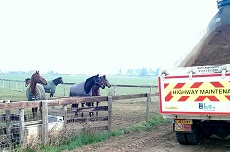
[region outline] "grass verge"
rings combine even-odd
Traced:
[[[152,129],[154,126],[165,123],[170,123],[171,121],[171,119],[165,119],[162,117],[163,116],[159,114],[154,116],[147,122],[142,123],[131,126],[130,127],[117,130],[110,132],[101,133],[97,133],[92,135],[87,135],[82,133],[78,135],[71,138],[69,139],[71,140],[66,141],[59,145],[48,145],[37,147],[36,149],[32,149],[28,148],[23,150],[23,152],[48,152],[46,151],[53,152],[60,152],[64,150],[73,150],[73,149],[81,147],[81,146],[99,142],[104,141],[109,138],[117,136],[126,134],[132,132],[144,131],[148,131]]]

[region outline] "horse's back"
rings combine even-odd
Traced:
[[[48,85],[43,85],[44,88],[46,93],[55,93],[56,87],[56,85],[52,82],[54,81],[50,81],[46,84]]]
[[[72,85],[70,89],[70,96],[88,96],[92,94],[92,93],[91,90],[89,94],[86,93],[84,88],[85,82],[83,82],[81,83]]]
[[[28,101],[41,100],[46,100],[45,90],[43,86],[44,85],[39,84],[35,85],[37,86],[38,92],[35,96],[30,93],[30,87],[27,87],[26,94]]]

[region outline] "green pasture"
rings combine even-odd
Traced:
[[[25,101],[27,100],[25,92],[26,91],[26,87],[24,86],[24,82],[25,78],[31,77],[31,75],[21,74],[0,74],[0,96],[0,100],[10,100],[21,101]],[[106,75],[107,78],[112,85],[127,85],[152,86],[157,85],[157,78],[155,77],[149,77],[127,76],[114,76]],[[88,78],[92,76],[90,75],[41,75],[48,81],[50,81],[56,78],[61,76],[62,77],[64,82],[67,83],[79,83],[83,82]],[[150,92],[150,88],[128,87],[116,87],[116,95],[138,94],[141,93],[148,93]],[[68,96],[71,85],[67,85],[59,84],[56,89],[55,97],[59,97]],[[102,96],[113,95],[114,91],[114,87],[109,88],[101,89],[100,88],[101,94]],[[22,81],[21,82],[11,81],[6,81],[1,80],[1,79],[14,80]],[[157,92],[157,88],[152,88],[152,93]],[[49,97],[47,93],[47,100],[48,98]]]
[[[154,126],[161,123],[167,123],[160,114],[154,114],[153,119],[150,121],[142,123],[141,122],[128,128],[123,128],[106,133],[89,135],[85,134],[81,134],[76,136],[71,136],[67,138],[60,139],[60,141],[55,145],[49,144],[51,145],[39,145],[32,147],[28,147],[22,151],[28,152],[33,151],[61,151],[64,149],[68,149],[70,150],[84,145],[103,141],[114,136],[117,136],[125,134],[128,132],[136,132],[142,130],[148,130]],[[26,87],[24,86],[24,82],[25,78],[30,77],[29,75],[17,74],[13,74],[9,75],[5,74],[0,74],[0,99],[2,100],[27,101],[26,94]],[[112,85],[120,85],[153,86],[157,86],[157,77],[140,77],[134,76],[130,77],[126,76],[113,76],[107,75],[107,78]],[[52,80],[60,76],[62,76],[65,83],[77,83],[84,82],[87,78],[92,77],[85,75],[41,75],[48,81]],[[144,93],[149,93],[151,88],[133,87],[116,87],[116,94],[119,95],[135,94]],[[68,96],[71,85],[65,85],[61,84],[57,86],[55,96],[57,97]],[[114,87],[109,88],[101,89],[101,95],[107,96],[108,95],[113,95]],[[2,79],[13,80],[18,80],[22,82],[10,81],[5,81],[1,80]],[[152,93],[158,92],[158,88],[152,88]],[[0,128],[5,127],[5,123],[0,124]],[[141,100],[136,100],[134,101],[138,102]],[[47,93],[47,100],[49,96]],[[10,112],[14,113],[13,111]],[[4,112],[4,110],[1,111]]]

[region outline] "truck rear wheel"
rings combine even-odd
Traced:
[[[191,145],[195,145],[199,144],[201,140],[201,136],[200,129],[199,125],[195,124],[192,125],[192,131],[194,132],[190,133],[181,133],[177,132],[177,134],[176,132],[177,140],[180,144]]]
[[[200,143],[201,139],[201,134],[199,125],[195,124],[194,123],[192,127],[193,131],[192,133],[187,133],[187,136],[188,144],[192,145],[196,145]]]
[[[180,133],[176,132],[177,141],[181,144],[187,145],[188,143],[186,133]]]

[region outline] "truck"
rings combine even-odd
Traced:
[[[209,136],[213,135],[224,138],[230,135],[230,58],[230,45],[230,34],[225,33],[230,30],[230,5],[229,0],[217,1],[217,7],[219,10],[209,23],[207,32],[189,53],[181,61],[175,68],[168,68],[160,69],[158,79],[160,106],[160,112],[164,118],[172,119],[172,126],[173,130],[176,134],[177,140],[180,144],[191,145],[196,145],[200,143],[201,139],[205,136]],[[229,38],[223,37],[225,35],[229,36]]]

